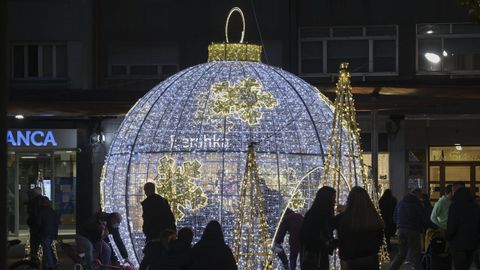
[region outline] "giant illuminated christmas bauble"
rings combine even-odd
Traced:
[[[258,62],[261,50],[253,45],[237,44],[216,44],[220,47],[210,47],[209,62],[185,69],[163,81],[141,98],[128,113],[115,136],[106,160],[103,178],[103,190],[104,210],[111,212],[116,211],[125,215],[120,230],[129,253],[129,259],[136,263],[143,257],[144,237],[142,230],[142,214],[141,201],[145,199],[142,186],[147,182],[156,183],[158,193],[168,199],[177,221],[177,228],[192,227],[197,241],[209,220],[217,220],[222,224],[227,243],[232,245],[235,220],[238,219],[239,195],[240,184],[245,174],[246,155],[249,143],[254,142],[259,176],[265,198],[267,221],[273,236],[283,210],[288,206],[304,213],[311,203],[320,185],[323,163],[326,158],[329,136],[332,123],[332,105],[319,91],[298,77],[281,69]],[[306,177],[307,172],[315,168],[321,168]],[[298,184],[303,177],[303,184]]]

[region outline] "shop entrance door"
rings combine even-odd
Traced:
[[[60,219],[59,233],[64,234],[71,234],[75,232],[76,222],[76,152],[72,150],[63,150],[59,151],[29,152],[8,152],[8,229],[10,235],[28,234],[27,215],[27,204],[32,189],[39,186],[42,190],[42,195],[47,197],[51,200],[53,209],[58,212]]]
[[[428,184],[431,200],[436,201],[441,196],[440,192],[446,185],[455,183],[456,182],[464,182],[467,188],[471,189],[476,195],[480,195],[480,146],[463,146],[459,144],[452,146],[433,146],[429,147],[428,177]]]

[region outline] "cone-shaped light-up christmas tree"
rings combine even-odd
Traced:
[[[360,147],[360,131],[357,123],[351,84],[350,81],[350,74],[348,71],[348,63],[340,63],[339,78],[336,87],[336,98],[334,104],[334,113],[329,141],[327,158],[325,162],[325,169],[322,181],[322,185],[330,185],[337,190],[337,196],[336,200],[337,206],[346,203],[344,201],[352,187],[357,186],[363,186],[369,194],[376,208],[378,209],[378,196],[376,186],[372,179],[368,178],[367,172],[365,168],[362,156],[362,151]],[[385,243],[380,250],[380,262],[385,262],[389,260],[388,254]],[[339,269],[336,260],[333,260],[333,269]],[[341,174],[346,168],[347,175]]]
[[[238,263],[241,269],[271,269],[270,264],[270,258],[271,254],[270,245],[270,236],[265,207],[266,206],[263,192],[259,177],[254,143],[250,143],[248,147],[247,158],[244,177],[241,184],[240,199],[240,204],[238,208],[238,218],[235,228],[234,251]]]

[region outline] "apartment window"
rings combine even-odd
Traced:
[[[398,31],[397,26],[361,26],[357,27],[334,27],[300,28],[299,51],[299,68],[301,76],[330,76],[338,73],[339,64],[347,61],[350,65],[350,71],[353,76],[368,76],[397,75],[398,71],[398,55],[397,51]]]
[[[133,64],[114,64],[110,65],[109,73],[110,77],[114,78],[137,77],[162,77],[172,75],[178,71],[178,65],[160,64],[141,64],[137,65]]]
[[[65,44],[17,44],[13,46],[12,55],[12,73],[13,79],[63,79],[67,77],[67,49]]]
[[[424,73],[429,74],[480,74],[480,25],[465,23],[451,24],[417,24],[417,73],[420,74]]]

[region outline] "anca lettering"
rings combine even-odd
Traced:
[[[19,130],[12,132],[10,129],[7,133],[7,143],[12,146],[39,146],[37,147],[46,146],[58,146],[52,131],[30,130]]]

